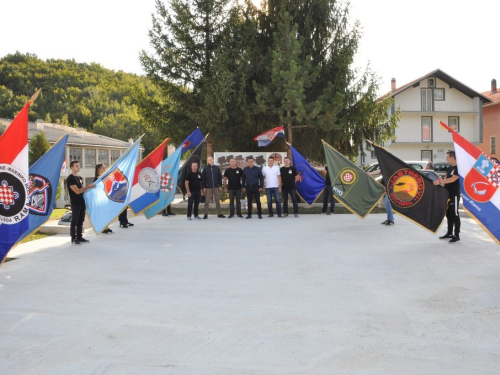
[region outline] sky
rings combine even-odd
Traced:
[[[469,87],[479,92],[489,91],[493,77],[500,81],[500,51],[496,34],[500,4],[500,0],[486,0],[476,3],[447,0],[350,0],[351,19],[359,21],[363,35],[354,65],[363,71],[370,64],[371,70],[379,77],[380,95],[390,91],[391,78],[395,78],[398,87],[434,70],[440,69]],[[81,2],[62,0],[24,0],[20,1],[0,1],[0,57],[16,52],[36,54],[40,58],[73,59],[82,63],[97,62],[105,68],[139,74],[144,74],[138,59],[141,50],[149,50],[148,31],[152,25],[151,16],[155,11],[155,0],[88,0]]]

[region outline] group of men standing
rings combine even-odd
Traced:
[[[255,199],[258,218],[262,220],[262,212],[260,198],[260,194],[264,189],[264,180],[268,206],[269,218],[274,216],[272,201],[273,196],[276,204],[276,212],[278,217],[288,217],[288,197],[290,196],[293,204],[294,216],[298,218],[298,206],[295,185],[299,178],[296,168],[290,165],[290,160],[287,156],[284,160],[284,166],[280,168],[274,164],[274,157],[269,157],[267,166],[261,168],[256,166],[253,157],[247,160],[248,166],[243,169],[239,168],[235,159],[230,159],[230,167],[226,169],[223,177],[219,167],[215,165],[212,157],[208,157],[206,166],[200,174],[198,170],[199,166],[196,162],[192,163],[190,172],[186,174],[185,183],[188,199],[188,209],[187,216],[190,221],[193,213],[195,219],[201,219],[198,214],[198,206],[201,196],[205,195],[204,219],[208,219],[208,209],[210,200],[213,196],[219,218],[226,217],[221,213],[219,192],[223,190],[229,194],[230,205],[230,213],[229,218],[234,218],[236,212],[237,217],[243,218],[241,210],[241,193],[246,191],[248,203],[247,219],[252,218],[252,204]],[[280,193],[283,193],[283,216],[280,198]]]

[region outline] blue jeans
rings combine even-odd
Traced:
[[[384,194],[383,201],[385,207],[387,212],[387,220],[394,222],[394,217],[392,207],[390,203],[390,201],[387,194]]]
[[[328,207],[328,199],[330,199],[330,212],[333,213],[335,205],[333,193],[333,187],[330,185],[326,185],[323,192],[323,203],[322,212],[326,212]]]
[[[294,214],[299,212],[298,211],[298,205],[297,200],[296,189],[292,189],[288,191],[284,189],[282,190],[283,198],[283,212],[288,215],[288,195],[290,194],[291,199],[292,199]]]
[[[269,214],[273,214],[272,203],[272,195],[275,198],[277,214],[281,216],[281,209],[279,193],[277,186],[276,188],[266,188],[266,192],[268,208]]]

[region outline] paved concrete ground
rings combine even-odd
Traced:
[[[451,245],[398,216],[394,227],[381,226],[384,215],[369,215],[363,222],[353,215],[302,215],[297,219],[219,219],[212,215],[206,220],[187,222],[184,216],[133,219],[134,227],[122,230],[113,224],[114,235],[88,236],[92,244],[72,246],[67,236],[59,235],[22,245],[9,254],[19,258],[0,267],[0,357],[2,374],[315,374],[500,374],[500,248],[471,219],[463,218],[462,243]]]

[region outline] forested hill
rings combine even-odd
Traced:
[[[62,60],[50,59],[43,61],[33,54],[24,54],[17,52],[0,58],[0,118],[13,118],[37,89],[41,88],[42,92],[30,110],[29,115],[30,120],[43,119],[47,122],[56,123],[85,128],[90,131],[126,141],[147,132],[146,150],[151,149],[154,143],[155,132],[148,128],[139,110],[138,102],[143,96],[153,97],[158,94],[157,89],[149,83],[147,78],[133,74],[110,70],[95,63],[79,63],[73,60]]]

